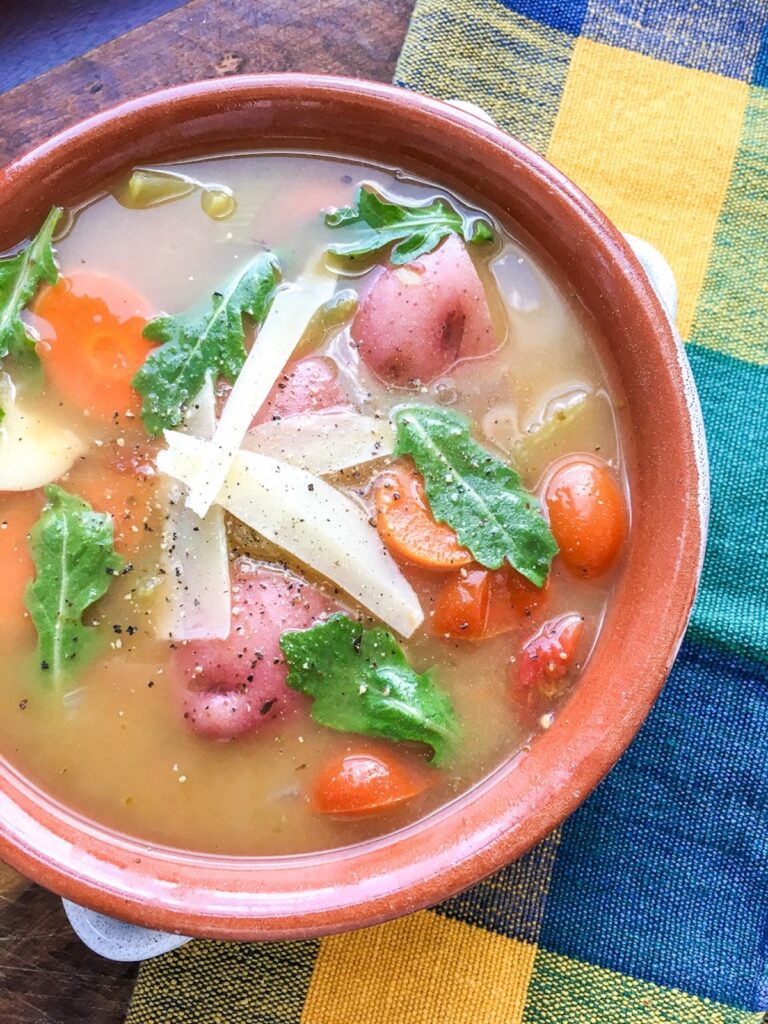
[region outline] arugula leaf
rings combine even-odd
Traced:
[[[44,488],[47,504],[30,534],[30,545],[37,576],[27,586],[26,603],[38,634],[37,659],[48,683],[59,690],[68,680],[74,667],[85,662],[93,651],[97,629],[83,623],[82,617],[87,608],[105,594],[114,576],[122,571],[125,561],[114,552],[112,518],[96,512],[86,502],[54,485]]]
[[[411,455],[424,479],[426,495],[434,518],[455,530],[462,545],[470,550],[475,560],[487,568],[499,569],[505,560],[538,587],[543,585],[558,548],[535,498],[524,489],[517,473],[475,442],[470,435],[469,422],[457,412],[431,406],[412,404],[398,407],[393,414],[396,436],[395,455]]]
[[[14,255],[0,259],[0,358],[9,354],[29,365],[37,364],[38,360],[34,349],[35,339],[29,334],[21,316],[22,311],[34,296],[40,284],[44,282],[55,284],[59,276],[52,243],[52,236],[62,214],[62,208],[55,207],[51,210],[37,235],[27,246]]]
[[[152,320],[143,331],[145,337],[164,344],[151,352],[133,379],[133,387],[143,396],[142,417],[149,433],[154,434],[181,424],[184,409],[199,392],[206,380],[223,376],[233,384],[247,357],[243,316],[247,314],[258,324],[263,323],[274,296],[279,272],[278,260],[270,253],[261,253],[220,291],[214,294],[210,308],[203,312],[189,311],[178,316],[162,315]]]
[[[455,232],[468,242],[481,243],[493,241],[494,235],[490,225],[482,219],[463,217],[444,200],[438,198],[428,205],[400,204],[382,199],[370,187],[362,186],[357,191],[354,205],[326,213],[325,224],[331,228],[347,227],[351,229],[349,242],[331,244],[327,250],[335,255],[354,259],[375,253],[397,241],[390,255],[390,262],[394,265],[406,264],[435,249],[444,238]]]
[[[314,720],[329,728],[394,740],[420,741],[432,747],[434,764],[439,765],[450,754],[459,738],[459,726],[449,697],[435,685],[430,673],[416,675],[392,634],[382,627],[366,628],[340,612],[306,630],[284,632],[280,639],[280,645],[289,667],[287,682],[290,687],[313,698],[311,714]]]

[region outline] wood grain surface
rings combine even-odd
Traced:
[[[4,163],[53,133],[119,101],[160,87],[241,72],[293,70],[341,74],[390,81],[414,0],[244,0],[192,0],[188,4],[37,77],[0,96],[0,163]],[[105,961],[90,953],[71,933],[59,900],[0,864],[0,1024],[121,1024],[137,968]],[[30,17],[34,17],[34,3],[29,3]]]
[[[165,86],[231,74],[264,71],[299,71],[333,73],[380,80],[391,79],[414,0],[272,0],[192,0],[188,4],[37,77],[0,96],[0,164],[12,158],[53,133],[124,99]],[[35,17],[32,3],[29,17]]]

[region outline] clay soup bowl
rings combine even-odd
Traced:
[[[65,809],[0,760],[0,856],[39,883],[79,903],[146,927],[225,939],[294,939],[369,925],[426,906],[460,890],[521,855],[573,811],[620,756],[645,718],[670,669],[688,618],[698,578],[705,531],[707,478],[698,407],[684,355],[649,281],[622,236],[576,187],[526,146],[472,115],[404,90],[351,80],[297,75],[269,75],[205,82],[164,91],[127,103],[65,131],[7,167],[0,177],[0,249],[34,232],[52,204],[74,205],[99,191],[105,181],[133,165],[229,151],[297,148],[355,155],[396,166],[437,181],[504,220],[573,287],[603,335],[628,399],[631,427],[626,437],[633,515],[629,551],[593,655],[551,729],[536,736],[528,749],[449,805],[396,834],[345,849],[291,857],[249,858],[196,854],[143,844]]]

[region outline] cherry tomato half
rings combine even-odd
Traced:
[[[547,622],[531,637],[522,646],[517,664],[518,677],[521,684],[526,687],[539,686],[559,681],[565,677],[573,666],[584,631],[584,622],[580,615],[573,613]]]
[[[627,532],[627,511],[624,497],[614,475],[606,464],[577,457],[564,463],[554,473],[546,486],[545,500],[549,513],[551,530],[560,549],[560,556],[568,568],[584,577],[595,576],[607,570],[616,559],[624,544]]]
[[[545,605],[548,599],[548,583],[541,590],[508,565],[498,570],[488,570],[476,565],[454,573],[445,583],[437,598],[431,628],[434,635],[476,641],[496,636],[515,628],[530,620],[535,611]]]
[[[315,780],[312,793],[312,805],[320,813],[336,815],[362,815],[376,813],[396,807],[424,791],[430,784],[429,776],[410,771],[390,754],[362,752],[338,756],[326,764]]]

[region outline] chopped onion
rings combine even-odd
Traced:
[[[189,483],[188,506],[201,516],[207,513],[221,487],[252,420],[262,405],[298,343],[317,308],[332,297],[336,286],[336,275],[303,274],[296,283],[284,287],[278,292],[225,405],[211,444],[208,448],[198,474]]]
[[[294,415],[261,424],[253,428],[247,433],[242,445],[243,449],[278,458],[320,476],[334,473],[392,453],[394,445],[393,431],[387,420],[361,415],[348,410],[336,412],[325,412]]]
[[[300,468],[254,452],[238,451],[232,461],[223,486],[217,496],[217,502],[250,527],[344,589],[352,597],[403,636],[410,636],[424,619],[417,596],[387,551],[363,508],[330,484]],[[168,430],[165,435],[169,448],[158,455],[158,466],[162,471],[184,483],[197,479],[201,465],[209,464],[211,444]]]
[[[0,423],[0,491],[24,491],[36,489],[56,480],[69,470],[77,458],[85,453],[87,446],[79,436],[56,421],[37,411],[26,411],[22,405],[14,400],[13,389],[7,376],[3,374],[2,388],[3,396],[0,405],[4,413]]]
[[[174,483],[168,492],[169,508],[164,539],[164,565],[169,583],[166,611],[158,631],[161,636],[178,641],[225,638],[229,635],[231,623],[230,577],[224,511],[220,506],[213,506],[203,519],[185,505],[186,487]],[[216,427],[214,386],[208,381],[191,407],[185,428],[187,433],[196,438],[211,439]]]

